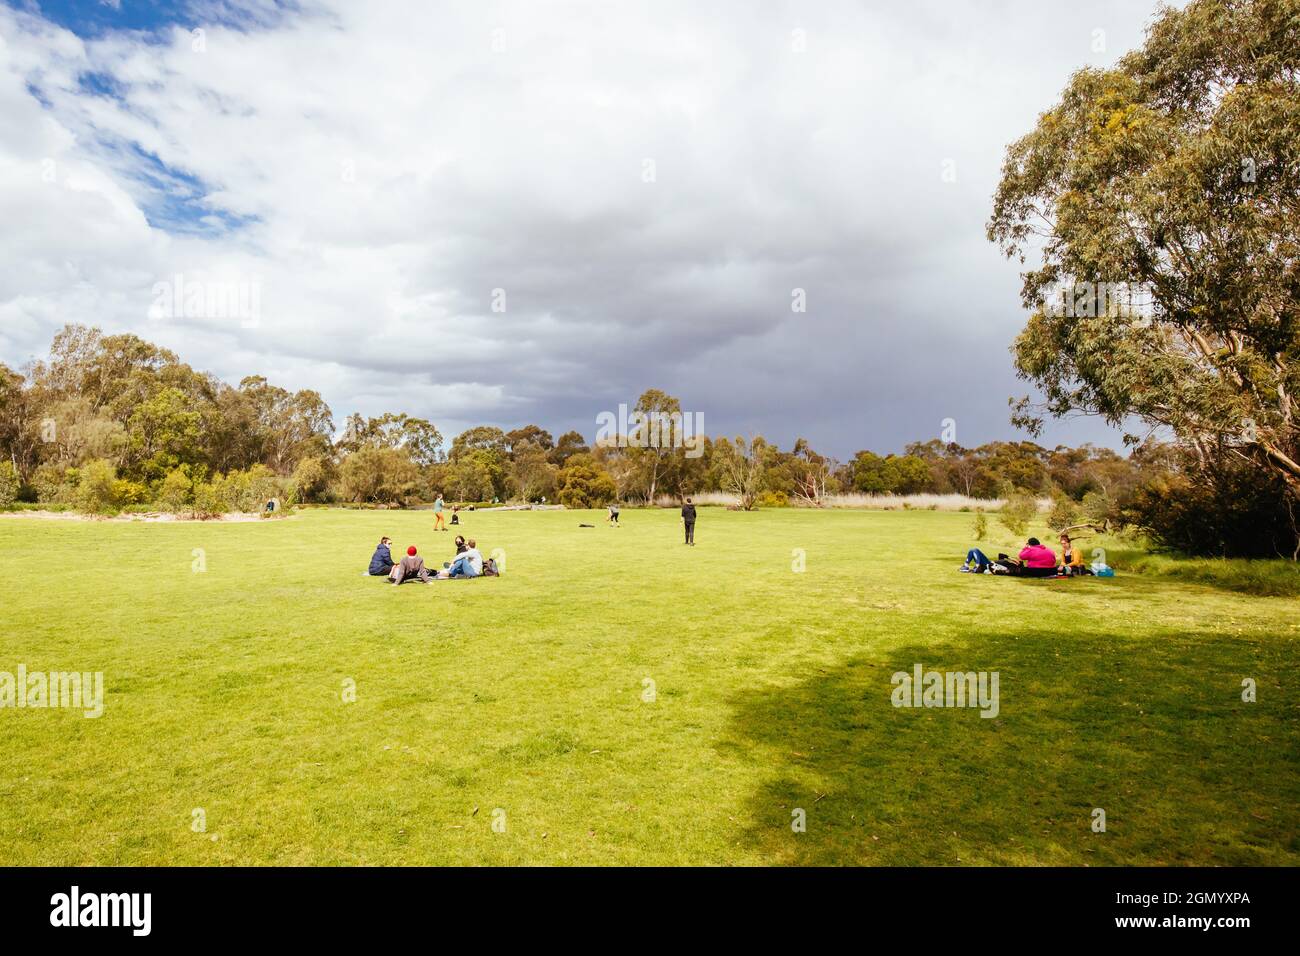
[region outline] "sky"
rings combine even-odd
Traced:
[[[45,354],[55,331],[71,321],[139,335],[232,382],[257,373],[284,387],[319,389],[336,413],[402,411],[432,420],[448,438],[474,424],[575,429],[593,439],[598,417],[654,387],[674,394],[709,434],[762,434],[787,448],[798,435],[839,458],[940,437],[946,419],[962,445],[1029,437],[1009,425],[1007,399],[1030,391],[1016,376],[1008,348],[1024,322],[1017,262],[1005,260],[984,235],[1005,149],[1051,107],[1074,69],[1108,65],[1139,43],[1156,5],[1145,0],[864,2],[543,2],[347,2],[28,2],[14,0],[0,9],[0,358],[13,368]],[[1090,418],[1051,424],[1041,442],[1120,444],[1121,434]]]

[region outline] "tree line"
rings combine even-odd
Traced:
[[[1030,442],[994,442],[971,450],[937,440],[909,445],[903,455],[880,455],[864,450],[845,463],[818,453],[801,438],[787,452],[760,436],[705,438],[697,449],[666,441],[651,447],[624,436],[590,445],[577,430],[555,436],[536,423],[509,430],[483,424],[446,440],[433,422],[404,412],[348,416],[339,430],[329,406],[315,390],[289,391],[254,375],[232,385],[186,364],[174,353],[131,334],[105,335],[98,329],[70,324],[54,337],[48,356],[19,372],[0,365],[0,446],[7,466],[9,495],[19,500],[92,506],[199,505],[200,512],[238,506],[265,494],[304,503],[346,502],[407,505],[441,494],[456,501],[550,500],[581,507],[713,491],[735,494],[743,508],[800,501],[816,505],[835,495],[857,492],[873,494],[952,493],[990,499],[1014,490],[1046,494],[1056,491],[1081,502],[1090,494],[1114,499],[1139,470],[1133,461],[1105,448],[1047,449]],[[646,416],[680,416],[680,401],[653,388],[641,396],[633,412]]]
[[[186,364],[174,353],[130,334],[106,335],[97,329],[71,324],[55,335],[48,356],[19,372],[0,365],[0,506],[18,501],[60,505],[92,512],[152,509],[206,515],[257,510],[272,497],[289,504],[344,503],[405,507],[442,496],[456,502],[548,501],[581,508],[718,491],[734,497],[739,509],[796,504],[816,507],[844,495],[961,494],[975,499],[1052,497],[1058,519],[1142,526],[1190,550],[1223,552],[1224,544],[1182,541],[1167,501],[1187,468],[1176,447],[1147,442],[1126,455],[1094,446],[1047,448],[1030,441],[994,441],[971,449],[937,439],[909,444],[900,455],[861,450],[846,462],[818,452],[802,438],[785,451],[760,435],[704,437],[698,444],[662,441],[652,445],[625,434],[590,444],[577,430],[555,436],[537,423],[511,429],[479,424],[447,440],[433,422],[404,412],[348,416],[338,428],[329,405],[312,389],[291,392],[255,375],[232,385]],[[652,388],[641,395],[633,412],[643,420],[682,418],[679,400]]]

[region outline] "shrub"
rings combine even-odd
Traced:
[[[100,459],[91,461],[77,471],[77,482],[73,495],[73,502],[80,511],[87,513],[111,513],[117,510],[118,506],[117,492],[118,484],[115,467],[108,461]]]
[[[1017,537],[1023,536],[1027,530],[1030,523],[1037,515],[1037,502],[1035,498],[1022,492],[1012,492],[1008,496],[999,514],[999,520],[1007,530]]]
[[[191,478],[187,466],[182,466],[170,471],[160,484],[157,499],[161,510],[178,514],[186,512],[193,496],[194,484]]]
[[[207,483],[212,487],[204,504],[213,507],[222,503],[222,511],[210,511],[203,509],[204,514],[213,514],[231,512],[260,513],[269,499],[285,497],[285,482],[263,465],[258,464],[245,471],[234,470]]]
[[[0,507],[9,507],[18,499],[20,484],[19,476],[11,461],[0,461]]]
[[[1287,486],[1278,478],[1247,463],[1234,463],[1223,461],[1202,475],[1174,474],[1159,477],[1137,489],[1124,512],[1124,521],[1146,533],[1161,545],[1193,556],[1255,558],[1280,557],[1294,558],[1300,546],[1300,535],[1288,504]]]
[[[390,503],[404,505],[414,496],[420,477],[419,469],[404,449],[380,448],[366,446],[349,455],[340,467],[340,489],[347,500],[366,503]]]
[[[988,525],[987,516],[982,508],[978,508],[975,513],[974,520],[972,524],[972,532],[976,541],[982,541],[986,538],[988,530]]]
[[[1047,519],[1049,527],[1057,531],[1061,531],[1079,522],[1081,515],[1081,510],[1078,503],[1062,492],[1058,491],[1053,496],[1053,503]]]
[[[315,457],[308,457],[299,462],[289,483],[289,499],[295,503],[320,502],[325,494],[328,484],[329,474],[323,459]]]
[[[609,474],[591,465],[585,464],[575,464],[559,472],[559,501],[569,508],[589,508],[602,506],[615,498],[617,491],[615,483]]]
[[[757,504],[761,507],[788,507],[789,501],[787,494],[782,491],[765,491],[757,498]]]
[[[256,512],[263,512],[265,504],[273,498],[282,502],[288,495],[288,484],[264,466],[259,464],[249,469],[245,474],[245,497],[241,502],[241,511]]]
[[[208,518],[217,516],[227,513],[230,509],[230,504],[226,494],[226,486],[223,479],[218,478],[212,481],[207,481],[195,485],[193,494],[195,514],[201,517]]]
[[[116,507],[123,508],[142,506],[150,497],[148,487],[138,482],[119,478],[114,481],[113,490],[113,500]]]
[[[71,503],[75,486],[69,475],[69,470],[61,466],[53,464],[46,464],[38,467],[32,475],[31,484],[36,494],[36,500],[41,503]]]

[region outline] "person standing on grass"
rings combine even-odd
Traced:
[[[685,545],[694,546],[694,529],[696,521],[696,509],[690,497],[687,497],[681,511],[681,515],[684,527],[685,535]]]
[[[435,518],[435,523],[434,530],[448,530],[445,524],[444,509],[444,502],[440,491],[434,504]]]
[[[613,526],[619,526],[619,516],[620,510],[617,502],[612,502],[608,507],[608,513],[609,511],[607,522]]]

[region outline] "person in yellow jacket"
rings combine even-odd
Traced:
[[[1074,546],[1068,534],[1063,533],[1060,537],[1062,552],[1062,561],[1061,572],[1068,575],[1078,575],[1088,573],[1084,564],[1082,550]]]

